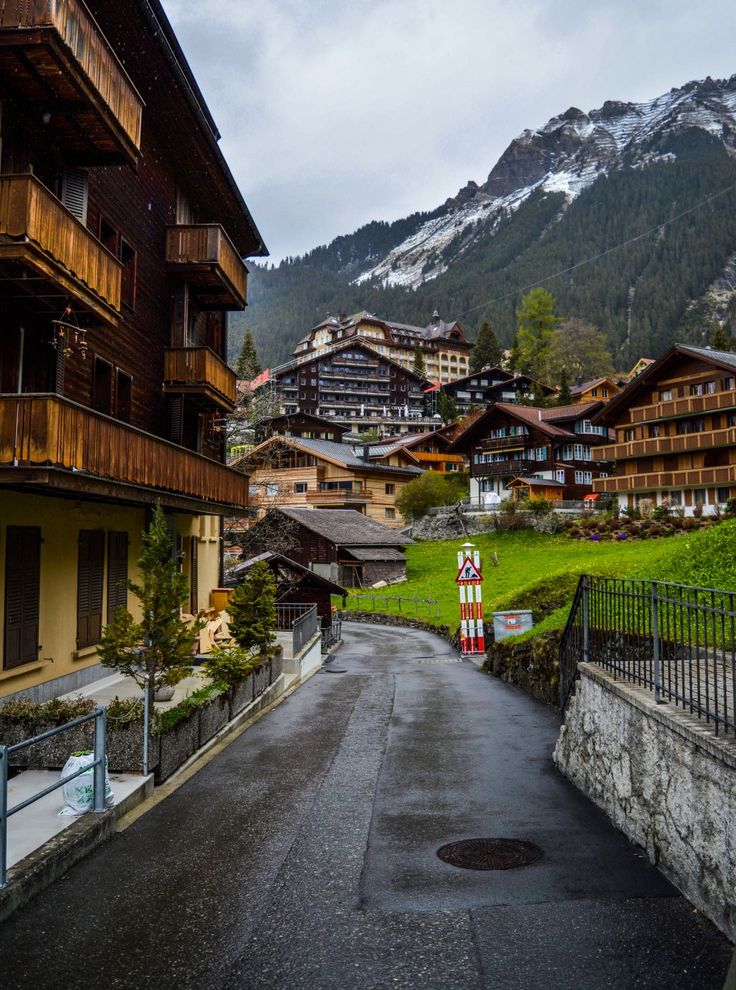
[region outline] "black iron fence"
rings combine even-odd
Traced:
[[[340,640],[341,636],[342,618],[341,614],[338,612],[333,615],[332,621],[330,626],[324,626],[322,629],[322,644],[321,648],[323,653],[328,651],[330,647]]]
[[[662,582],[604,578],[583,575],[578,585],[560,647],[560,702],[563,710],[573,688],[579,661],[591,662],[621,678],[652,690],[658,703],[672,703],[712,724],[716,734],[736,734],[734,707],[736,696],[736,592]]]

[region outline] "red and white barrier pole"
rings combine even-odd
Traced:
[[[461,654],[471,655],[485,652],[485,643],[482,606],[482,576],[480,555],[471,543],[466,543],[458,553],[458,572],[456,580],[459,588]]]

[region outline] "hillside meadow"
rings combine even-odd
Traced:
[[[527,530],[477,535],[469,539],[481,553],[484,577],[483,591],[484,615],[489,619],[493,611],[516,608],[531,608],[536,625],[530,636],[563,625],[579,576],[584,573],[602,576],[654,579],[736,591],[736,520],[729,520],[699,532],[654,540],[617,542],[572,540],[562,535],[546,535]],[[439,615],[423,616],[436,625],[458,626],[457,554],[464,540],[420,542],[407,548],[407,581],[375,593],[381,595],[438,599]]]

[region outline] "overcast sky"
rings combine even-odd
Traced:
[[[438,206],[471,178],[481,183],[510,141],[523,129],[537,127],[572,105],[587,111],[610,99],[639,102],[696,78],[726,78],[736,72],[736,1],[728,0],[415,0],[162,0],[222,134],[223,149],[274,260],[301,253],[374,219],[391,220]]]

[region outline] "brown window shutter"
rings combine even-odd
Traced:
[[[198,604],[198,541],[196,537],[190,537],[190,610],[192,615],[197,615],[199,607]]]
[[[41,529],[36,527],[8,526],[6,543],[4,667],[7,669],[38,660],[39,646],[40,561]]]
[[[105,536],[103,531],[80,530],[79,538],[78,588],[77,633],[77,647],[81,648],[96,644],[101,637]]]
[[[127,607],[128,551],[128,532],[108,532],[108,575],[107,598],[107,619],[108,623],[112,620],[115,610],[120,606]]]

